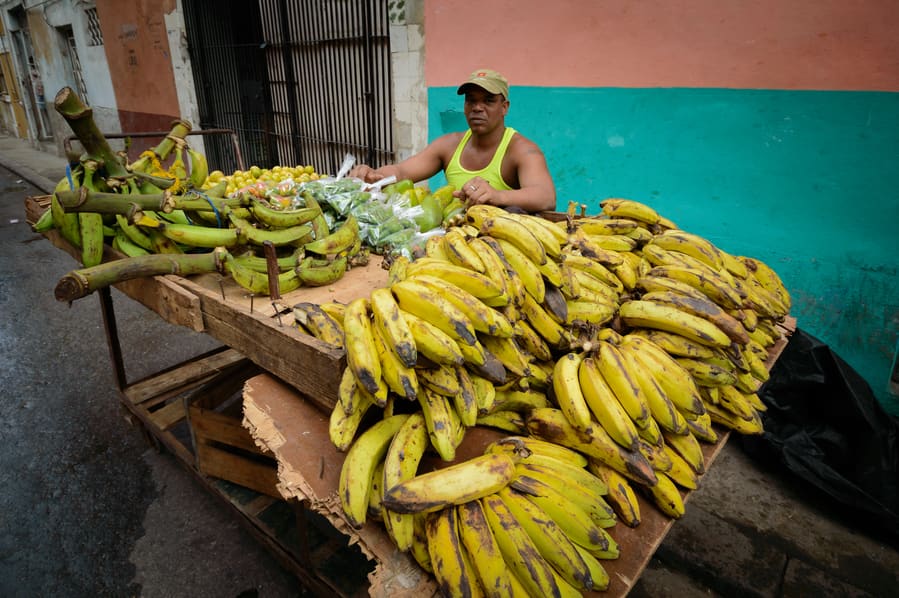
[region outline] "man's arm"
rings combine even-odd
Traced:
[[[447,154],[447,147],[451,152],[455,145],[452,140],[453,134],[448,134],[437,139],[420,152],[397,164],[389,165],[374,169],[364,164],[357,165],[348,173],[352,177],[359,178],[370,184],[392,175],[398,180],[408,179],[417,182],[428,179],[442,170],[451,153]]]
[[[543,153],[536,144],[526,139],[521,139],[511,156],[516,165],[519,188],[510,190],[496,190],[483,179],[476,177],[465,183],[462,189],[456,192],[456,195],[473,203],[487,203],[501,207],[516,206],[529,212],[552,210],[556,209],[556,195],[554,183],[548,169]],[[514,149],[510,146],[510,154]]]

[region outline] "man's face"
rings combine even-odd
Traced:
[[[464,113],[469,126],[473,132],[482,133],[491,130],[503,122],[509,103],[501,94],[493,94],[481,88],[471,85],[465,92]]]

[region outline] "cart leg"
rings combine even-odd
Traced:
[[[123,391],[127,385],[127,380],[117,328],[117,324],[115,316],[114,307],[109,287],[103,287],[98,291],[100,304],[110,357],[114,372],[117,386],[119,391]]]

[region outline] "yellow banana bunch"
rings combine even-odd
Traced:
[[[659,224],[663,219],[658,212],[646,204],[635,200],[620,198],[608,198],[600,201],[600,205],[603,213],[609,218],[634,220],[649,225]]]

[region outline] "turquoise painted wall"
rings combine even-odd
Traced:
[[[802,329],[824,341],[867,380],[881,402],[893,415],[899,415],[899,398],[888,393],[888,380],[899,337],[899,102],[899,93],[671,88],[651,89],[513,87],[507,123],[541,145],[556,183],[560,210],[571,200],[588,204],[588,213],[597,213],[599,199],[615,195],[647,202],[684,229],[706,237],[727,251],[759,258],[776,268],[794,297],[793,313]],[[428,89],[430,138],[466,128],[461,101],[454,88]],[[440,175],[431,181],[432,188],[444,183]]]

